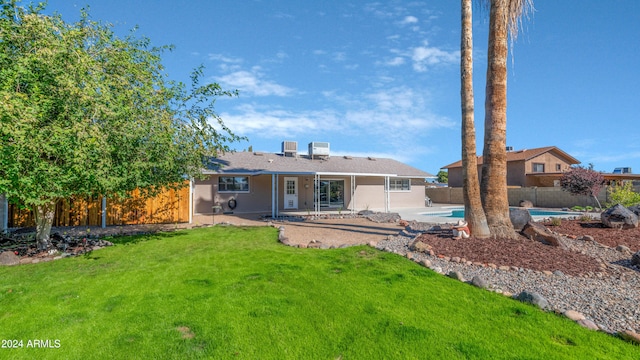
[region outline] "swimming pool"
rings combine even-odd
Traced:
[[[547,217],[578,216],[582,213],[574,212],[562,211],[558,211],[538,209],[528,209],[528,210],[532,217]],[[421,213],[421,215],[432,217],[462,218],[464,218],[464,208],[451,208],[450,210],[435,212],[429,212]]]

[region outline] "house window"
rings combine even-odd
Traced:
[[[220,176],[218,183],[218,192],[249,192],[249,176],[238,176],[234,177],[226,176]]]
[[[557,163],[559,164],[556,164],[556,171],[560,172],[561,170],[561,164]]]
[[[544,164],[542,163],[533,163],[532,166],[533,167],[532,171],[535,173],[544,173],[545,171]]]
[[[410,179],[390,179],[389,182],[389,190],[392,191],[410,191],[411,189],[411,184]]]

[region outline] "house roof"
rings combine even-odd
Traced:
[[[224,154],[211,160],[207,168],[203,170],[203,174],[244,174],[248,175],[269,174],[344,175],[391,176],[414,178],[421,178],[432,177],[433,175],[395,160],[386,158],[376,158],[341,156],[334,156],[324,159],[312,159],[304,154],[293,157],[275,153],[233,152]]]
[[[558,156],[565,159],[566,162],[570,164],[579,164],[580,161],[563,151],[557,147],[553,146],[544,147],[531,149],[527,149],[512,151],[507,151],[507,162],[516,161],[527,161],[538,156],[548,152],[553,152]],[[458,161],[443,167],[447,169],[454,168],[462,167],[462,161],[460,160]],[[478,156],[478,165],[483,164],[483,156]]]

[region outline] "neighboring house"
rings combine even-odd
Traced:
[[[563,172],[567,170],[573,165],[579,164],[580,161],[555,146],[550,146],[541,148],[518,150],[515,151],[510,148],[507,152],[507,186],[531,187],[533,186],[544,187],[559,186],[559,182]],[[458,161],[442,168],[448,169],[448,183],[450,187],[463,187],[462,166],[462,162]],[[483,156],[478,156],[478,173],[481,177],[481,170],[483,162]]]
[[[269,213],[276,217],[281,211],[316,213],[325,210],[353,212],[366,209],[388,211],[399,208],[425,207],[425,178],[433,175],[391,159],[367,157],[330,156],[328,143],[309,143],[309,155],[298,154],[296,142],[282,142],[282,153],[239,152],[227,153],[211,161],[210,166],[202,172],[209,177],[204,180],[195,180],[193,187],[193,206],[195,214],[211,214],[217,211],[232,211],[236,213]]]

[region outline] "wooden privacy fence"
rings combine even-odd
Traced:
[[[189,221],[189,187],[185,186],[177,190],[167,189],[154,197],[146,198],[142,197],[139,190],[133,191],[129,197],[123,199],[113,198],[106,198],[106,225],[156,224],[163,223],[181,223]],[[103,213],[102,198],[71,198],[57,201],[53,226],[101,226]],[[22,209],[18,205],[8,204],[8,227],[12,228],[19,227],[30,227],[35,226],[34,211]]]

